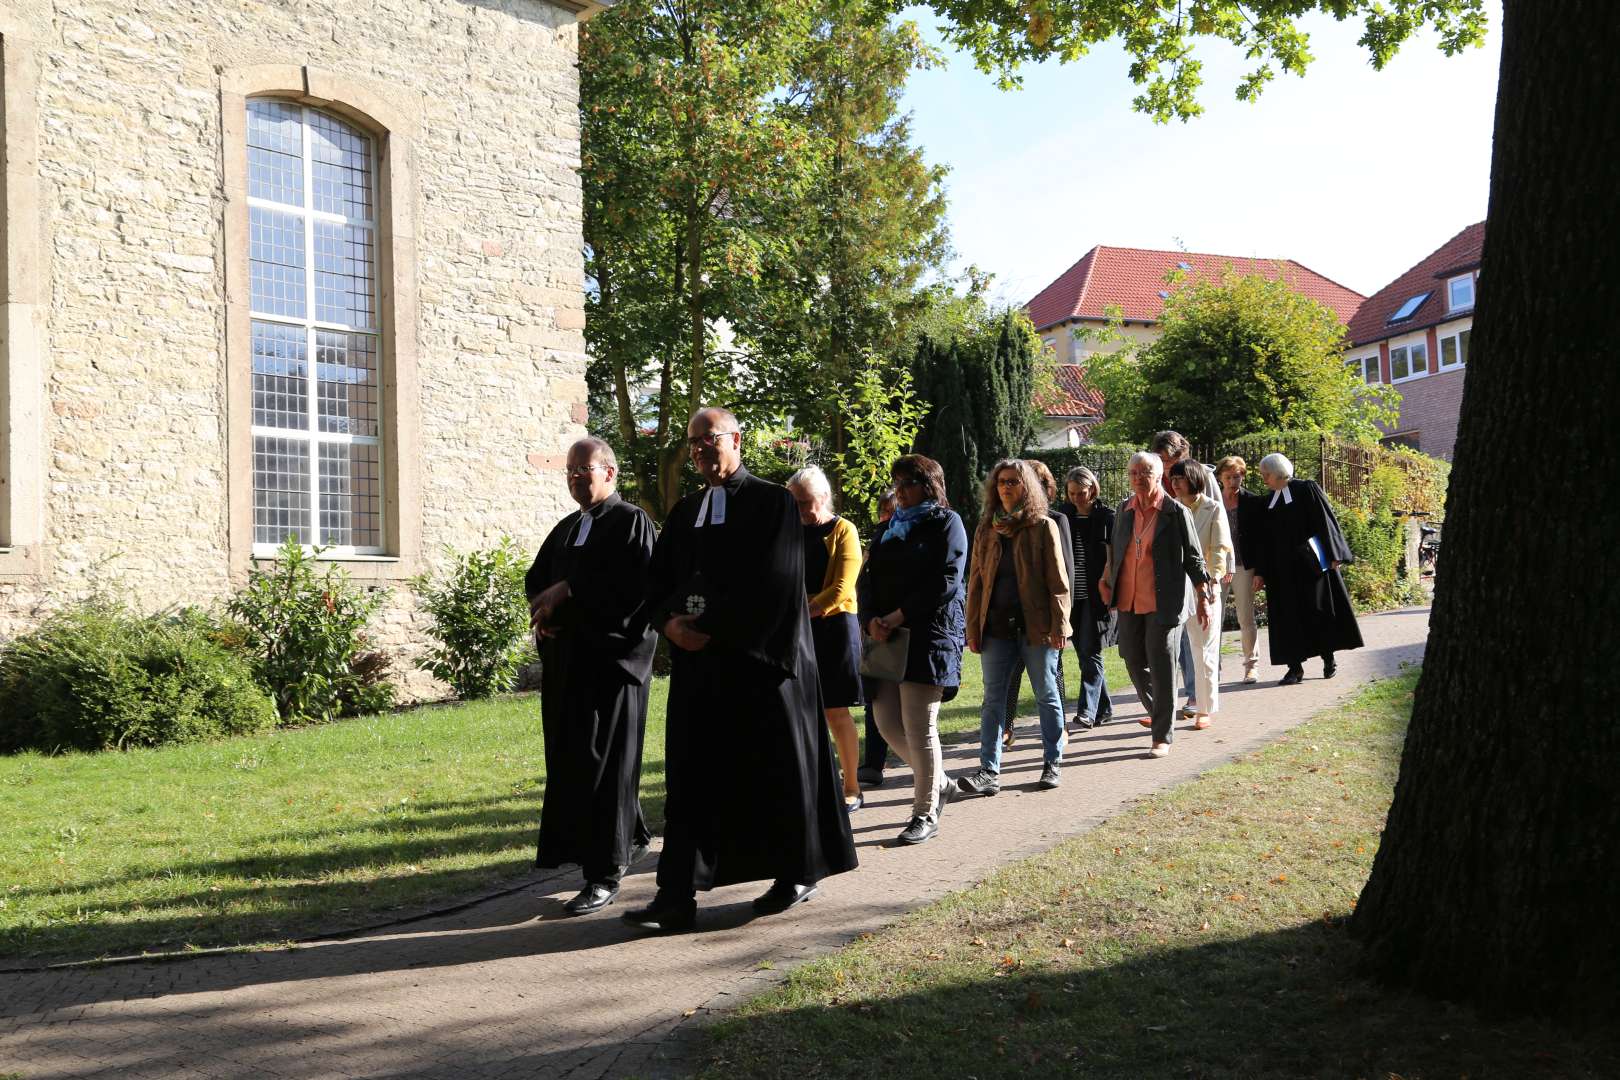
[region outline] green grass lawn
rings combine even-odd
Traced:
[[[473,704],[436,706],[215,743],[116,753],[0,756],[0,954],[9,960],[86,957],[205,946],[270,944],[387,918],[390,912],[455,900],[530,869],[545,771],[537,701],[531,694]],[[662,820],[665,682],[657,679],[652,695],[642,782],[643,805],[651,821]],[[976,735],[982,686],[977,657],[968,654],[960,696],[942,709],[942,730]],[[1065,653],[1069,692],[1080,685],[1071,650]],[[1116,659],[1110,655],[1109,679],[1124,684]],[[1026,682],[1021,713],[1035,711]]]
[[[710,1077],[971,1077],[1244,1078],[1368,1077],[1383,1080],[1620,1076],[1620,1047],[1613,1032],[1570,1033],[1526,1018],[1487,1023],[1470,1010],[1376,988],[1355,973],[1358,950],[1343,926],[1369,871],[1389,804],[1416,674],[1366,690],[1352,706],[1327,712],[1256,754],[1138,804],[1127,813],[1042,855],[1008,866],[975,887],[948,897],[807,966],[715,1027],[703,1075]]]

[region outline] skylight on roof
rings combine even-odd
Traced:
[[[1387,325],[1396,323],[1411,318],[1416,311],[1430,296],[1432,292],[1424,292],[1408,299],[1387,321]]]

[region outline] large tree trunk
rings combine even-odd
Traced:
[[[1386,832],[1353,922],[1375,975],[1428,993],[1472,1001],[1490,1012],[1527,1011],[1612,1023],[1620,1012],[1620,571],[1608,558],[1620,524],[1608,465],[1616,460],[1614,410],[1620,397],[1620,274],[1614,264],[1620,233],[1620,85],[1614,80],[1620,25],[1611,0],[1506,0],[1487,236],[1429,646]]]

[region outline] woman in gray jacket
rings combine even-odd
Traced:
[[[1142,722],[1152,728],[1151,757],[1167,757],[1173,736],[1174,663],[1189,610],[1188,593],[1196,597],[1195,617],[1207,628],[1213,582],[1205,567],[1190,513],[1160,486],[1163,464],[1155,454],[1138,452],[1129,460],[1128,475],[1133,494],[1119,509],[1110,564],[1101,586],[1103,598],[1118,611],[1119,652],[1148,716]]]

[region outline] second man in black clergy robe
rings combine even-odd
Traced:
[[[823,712],[804,585],[802,530],[796,504],[787,489],[751,476],[741,464],[739,424],[725,409],[707,409],[695,414],[687,431],[694,460],[708,486],[680,501],[668,517],[654,554],[649,592],[655,620],[672,644],[666,737],[667,802],[657,895],[650,906],[624,915],[631,923],[659,929],[688,929],[693,923],[696,890],[767,879],[773,887],[754,902],[756,913],[773,914],[812,896],[820,879],[855,868],[856,858]]]
[[[1256,573],[1264,580],[1271,663],[1288,666],[1282,683],[1298,683],[1303,677],[1303,661],[1311,657],[1323,657],[1325,679],[1336,673],[1335,652],[1362,647],[1363,642],[1340,567],[1355,560],[1326,495],[1314,481],[1281,476],[1281,466],[1267,467],[1270,455],[1261,462],[1261,472],[1271,490],[1256,517],[1261,541],[1253,557]]]
[[[567,486],[581,509],[566,516],[548,535],[526,577],[526,589],[539,638],[546,781],[536,862],[541,868],[580,863],[586,887],[565,906],[569,914],[586,914],[606,906],[617,896],[622,875],[651,842],[638,794],[650,676],[656,640],[647,620],[646,589],[655,536],[649,516],[614,493],[617,468],[611,449],[597,439],[578,441],[567,457]]]

